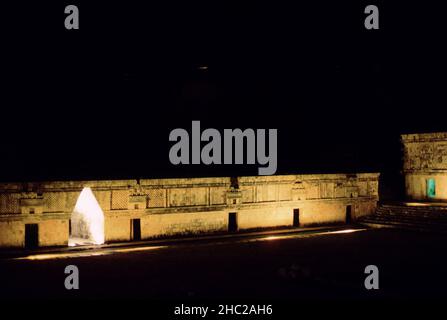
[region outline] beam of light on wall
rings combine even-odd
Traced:
[[[82,191],[79,196],[72,214],[71,222],[72,224],[72,237],[78,238],[87,239],[95,244],[104,244],[104,214],[90,187],[85,187]]]

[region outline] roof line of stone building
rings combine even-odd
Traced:
[[[407,142],[417,142],[434,141],[447,140],[447,132],[435,132],[431,133],[418,133],[406,134],[402,134],[401,137],[402,142],[406,143]]]
[[[123,187],[160,185],[164,185],[168,186],[173,184],[177,185],[182,184],[186,185],[209,184],[226,184],[230,185],[232,177],[228,176],[227,177],[189,178],[165,178],[143,179],[127,179],[105,180],[76,180],[40,181],[18,182],[4,182],[0,183],[0,189],[15,189],[13,188],[26,189],[28,188],[33,189],[36,185],[43,188],[50,187],[58,187],[58,186],[78,188],[83,187],[92,187],[96,188],[109,187]],[[321,180],[359,178],[378,178],[381,173],[373,172],[368,173],[340,173],[318,174],[303,174],[283,175],[261,176],[237,176],[238,183],[275,182],[290,183],[301,180]]]

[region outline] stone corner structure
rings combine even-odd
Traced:
[[[447,200],[447,132],[439,132],[435,133],[406,134],[401,136],[401,141],[403,145],[403,172],[405,176],[405,180],[406,194],[409,199],[420,201],[443,201]]]

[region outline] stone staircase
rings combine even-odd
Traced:
[[[447,206],[410,206],[403,204],[383,204],[378,206],[374,215],[365,216],[358,219],[358,223],[372,227],[385,227],[407,229],[426,231],[431,231],[447,233]]]

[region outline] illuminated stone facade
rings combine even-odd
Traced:
[[[403,171],[405,176],[406,194],[410,199],[418,200],[433,201],[447,200],[447,133],[425,133],[421,134],[410,134],[402,135],[402,140],[404,151],[404,160]]]
[[[90,187],[104,214],[104,233],[106,242],[125,241],[189,234],[193,235],[227,231],[231,228],[242,230],[286,226],[305,226],[345,222],[374,212],[378,198],[378,173],[350,174],[340,174],[263,176],[228,178],[151,179],[100,181],[63,181],[31,183],[0,183],[0,247],[24,247],[28,225],[33,224],[38,230],[38,246],[63,246],[68,244],[72,213],[77,200],[83,188]],[[230,215],[234,219],[230,227]]]

